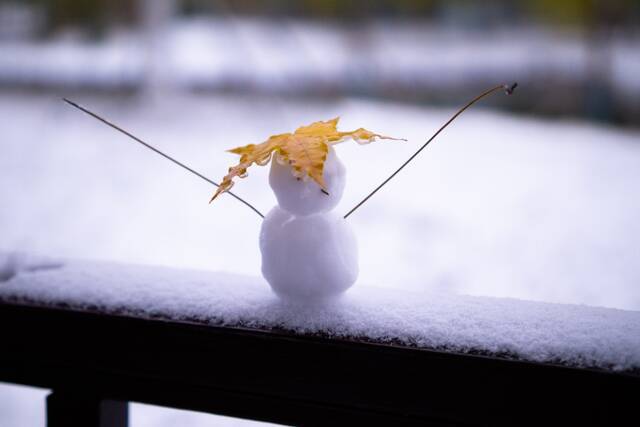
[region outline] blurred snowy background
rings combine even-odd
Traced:
[[[83,104],[218,181],[236,158],[223,150],[339,115],[344,130],[362,126],[380,133],[407,138],[409,142],[384,141],[363,147],[348,142],[336,148],[348,169],[348,184],[339,211],[346,212],[411,154],[466,100],[497,83],[519,81],[520,87],[513,97],[497,95],[463,116],[379,194],[350,218],[360,243],[360,282],[393,289],[432,290],[640,310],[640,5],[634,1],[378,1],[336,1],[60,0],[0,1],[0,251],[27,251],[62,257],[79,257],[260,274],[257,216],[228,196],[208,205],[213,188],[59,101],[63,95]],[[43,426],[45,391],[0,384],[0,426]],[[133,404],[131,426],[234,425],[235,420]],[[265,212],[276,202],[267,184],[267,168],[254,170],[233,189]]]

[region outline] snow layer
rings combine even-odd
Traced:
[[[199,321],[222,325],[237,325],[259,328],[283,328],[300,333],[320,333],[335,337],[353,337],[461,352],[476,351],[507,355],[527,360],[623,370],[640,367],[640,312],[583,306],[555,304],[486,297],[460,296],[448,293],[416,293],[392,291],[357,285],[341,299],[330,304],[307,305],[282,301],[272,293],[262,279],[241,275],[81,261],[72,261],[57,269],[20,272],[8,281],[0,283],[0,299],[23,300],[49,305],[64,303],[76,308],[97,308],[111,312]]]

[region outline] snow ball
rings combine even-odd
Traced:
[[[281,164],[275,156],[272,162],[269,179],[269,183],[275,194],[281,208],[295,215],[301,216],[330,211],[337,205],[341,198],[345,187],[346,169],[337,156],[334,149],[330,147],[324,166],[323,175],[328,194],[325,194],[317,183],[308,177],[299,180],[293,175],[291,167],[287,164]]]
[[[355,283],[358,275],[358,256],[355,236],[349,224],[340,216],[334,213],[312,215],[297,217],[276,205],[263,220],[260,236],[260,247],[262,255],[262,273],[275,293],[282,297],[297,300],[320,300],[338,296]]]

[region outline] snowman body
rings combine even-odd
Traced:
[[[262,273],[275,293],[286,299],[311,300],[334,298],[340,295],[356,282],[358,271],[357,241],[350,226],[343,217],[332,211],[341,199],[345,184],[346,169],[331,147],[324,165],[323,175],[327,190],[326,194],[312,179],[299,179],[293,174],[290,166],[276,159],[272,161],[269,182],[279,203],[265,216],[260,233],[260,248],[262,256]]]

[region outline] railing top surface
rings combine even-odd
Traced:
[[[579,368],[409,347],[404,345],[370,343],[357,338],[330,338],[316,334],[231,326],[213,326],[196,318],[179,320],[103,312],[94,308],[44,307],[25,302],[15,303],[5,301],[0,303],[0,322],[9,326],[3,334],[3,350],[0,354],[0,380],[55,389],[78,389],[112,398],[291,424],[318,425],[368,422],[372,425],[423,425],[426,420],[441,425],[499,425],[528,424],[520,418],[523,413],[532,414],[527,421],[541,421],[553,413],[589,424],[627,414],[635,408],[633,401],[640,387],[640,374],[636,371],[616,372]]]
[[[73,319],[77,322],[98,321],[111,333],[121,332],[123,327],[132,327],[134,332],[142,325],[153,325],[154,328],[174,330],[181,339],[192,338],[195,346],[200,345],[199,340],[207,341],[216,340],[218,336],[233,337],[239,339],[255,339],[275,342],[300,343],[324,346],[359,348],[367,352],[400,352],[399,354],[415,357],[442,357],[453,360],[475,360],[490,363],[505,364],[514,363],[523,366],[534,366],[555,369],[566,369],[578,372],[590,372],[640,378],[640,368],[614,369],[567,363],[563,360],[535,361],[519,358],[516,354],[498,351],[493,352],[485,349],[469,349],[458,351],[454,349],[426,347],[400,340],[387,337],[376,339],[360,335],[335,335],[321,330],[309,331],[294,330],[279,326],[247,325],[240,324],[226,325],[206,319],[185,317],[177,319],[159,314],[136,313],[131,311],[105,310],[99,307],[75,307],[64,304],[52,305],[44,305],[37,301],[4,299],[0,297],[0,314],[21,319],[33,318],[41,321],[41,333],[54,336],[65,331],[56,331],[48,322],[52,319]]]
[[[89,262],[68,261],[63,263],[39,263],[16,270],[16,274],[0,283],[0,301],[131,316],[221,326],[348,340],[459,353],[479,354],[526,361],[621,371],[633,371],[640,368],[640,312],[572,305],[554,304],[509,299],[463,296],[446,293],[414,293],[371,288],[358,284],[339,301],[311,304],[285,302],[274,296],[262,279],[230,274]]]
[[[458,296],[449,294],[414,294],[357,287],[341,301],[318,304],[304,304],[281,301],[271,294],[266,284],[255,278],[225,274],[95,263],[76,263],[66,264],[58,268],[49,268],[20,274],[0,286],[0,299],[29,302],[35,304],[130,315],[139,317],[156,318],[267,330],[276,330],[338,338],[357,338],[361,341],[391,343],[413,347],[499,355],[539,362],[561,362],[565,364],[618,370],[630,370],[640,367],[640,312],[636,312],[579,306],[539,303],[506,299]]]

